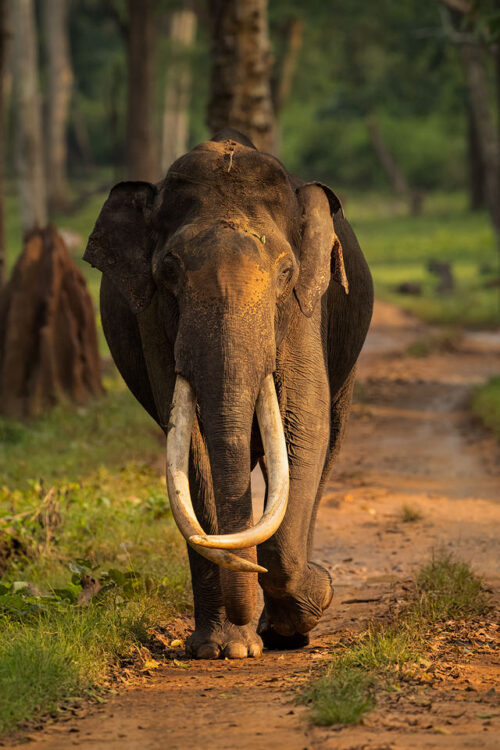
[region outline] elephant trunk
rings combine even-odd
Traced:
[[[188,462],[191,428],[196,405],[194,391],[186,379],[178,375],[176,383],[167,440],[167,483],[173,515],[183,535],[196,551],[221,566],[221,588],[228,618],[235,624],[240,625],[250,622],[255,608],[257,585],[256,572],[267,572],[256,563],[256,545],[268,538],[278,529],[285,512],[288,493],[288,468],[283,430],[272,374],[265,377],[257,397],[242,386],[238,394],[211,394],[207,399],[202,391],[198,394],[201,417],[204,425],[208,445],[216,506],[219,536],[206,536],[196,518],[189,493],[188,474]],[[250,437],[254,410],[256,410],[267,459],[270,481],[269,501],[264,515],[256,526],[252,526],[252,502],[250,484]],[[227,548],[239,550],[237,554],[226,551]]]
[[[250,481],[250,439],[253,410],[245,409],[239,403],[238,418],[234,421],[231,414],[204,415],[210,425],[207,439],[219,533],[224,539],[224,535],[243,535],[253,526],[252,499]],[[222,567],[220,571],[220,579],[223,601],[228,619],[236,625],[244,625],[251,620],[255,610],[257,593],[257,574],[232,570]],[[253,564],[257,564],[256,546],[236,550],[237,555]]]

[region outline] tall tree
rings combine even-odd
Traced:
[[[497,28],[500,11],[500,0],[492,0],[492,6],[488,9],[495,24],[489,27],[488,20],[479,13],[480,6],[470,0],[439,0],[443,10],[443,26],[450,40],[456,45],[468,94],[467,105],[470,109],[478,151],[483,168],[484,184],[484,193],[499,250],[500,250],[500,135],[497,121],[500,108],[500,29]],[[493,102],[490,93],[490,83],[485,60],[486,53],[492,57],[496,75],[496,91]]]
[[[68,201],[68,192],[66,168],[67,154],[66,133],[73,77],[70,55],[67,19],[67,0],[44,0],[42,5],[47,64],[47,106],[46,129],[46,166],[50,179],[48,183],[48,201],[50,211],[64,208]]]
[[[189,107],[191,83],[191,76],[190,63],[188,56],[193,44],[196,31],[196,16],[193,10],[186,8],[172,12],[170,28],[170,34],[172,58],[166,74],[164,109],[162,128],[162,155],[161,164],[163,172],[167,169],[172,162],[187,150],[188,142],[189,118]]]
[[[7,0],[0,0],[0,290],[5,283],[6,265],[5,211],[4,201],[5,181],[4,177],[5,165],[4,161],[5,157],[4,151],[5,129],[5,87],[4,83],[5,79],[6,52],[7,36]]]
[[[207,124],[212,132],[228,127],[233,127],[243,132],[260,148],[267,151],[273,151],[275,142],[275,118],[272,99],[271,84],[273,61],[268,31],[267,0],[208,0],[211,22],[212,56],[211,91],[208,109]]]
[[[157,177],[157,166],[155,158],[155,145],[153,120],[154,72],[154,54],[155,32],[154,7],[152,0],[127,0],[128,18],[124,28],[126,38],[128,79],[126,135],[127,178],[133,180],[144,180],[155,181]]]
[[[20,199],[22,227],[24,231],[45,227],[47,223],[47,207],[41,117],[41,106],[38,79],[38,63],[37,42],[33,0],[11,0],[10,7],[13,30],[13,49],[16,107],[16,156],[18,187]]]

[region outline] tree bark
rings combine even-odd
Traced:
[[[10,7],[13,30],[13,49],[15,84],[16,118],[16,152],[17,174],[20,203],[22,228],[26,232],[47,226],[47,207],[41,119],[41,109],[38,76],[38,59],[33,0],[11,0]]]
[[[276,112],[279,113],[290,96],[293,80],[297,66],[299,55],[303,41],[304,23],[302,19],[298,18],[292,18],[288,23],[285,31],[286,37],[286,47],[280,67],[280,72],[276,84],[276,91],[274,97],[274,107]]]
[[[154,69],[154,17],[152,0],[128,0],[128,22],[126,30],[128,79],[126,142],[127,177],[131,180],[145,180],[155,182],[157,175],[157,169],[155,160],[153,117]]]
[[[468,90],[473,120],[478,140],[478,144],[484,169],[484,188],[487,203],[499,244],[500,244],[500,213],[498,183],[498,161],[499,157],[497,131],[490,103],[490,97],[486,78],[486,74],[480,48],[474,44],[464,42],[459,44],[458,50]]]
[[[5,78],[6,56],[7,32],[7,0],[0,0],[0,291],[5,283],[6,275],[6,248],[5,225],[5,156],[4,150],[5,130]]]
[[[70,400],[82,403],[103,393],[100,376],[100,367],[93,305],[82,274],[72,261],[62,239],[52,225],[42,230],[35,230],[27,235],[24,248],[0,299],[0,412],[8,417],[15,418],[34,416],[62,401]]]
[[[500,251],[500,124],[496,125],[490,95],[484,58],[483,46],[485,39],[484,30],[479,27],[475,16],[476,6],[468,0],[438,0],[447,9],[443,11],[443,26],[451,41],[456,45],[468,93],[469,106],[477,139],[478,150],[483,167],[485,200],[495,234],[497,246]],[[500,60],[497,43],[493,48],[496,81],[495,104],[500,108]],[[497,13],[500,9],[500,0],[495,0],[494,8]]]
[[[275,140],[275,120],[271,90],[271,80],[273,60],[269,38],[267,15],[267,0],[209,0],[212,42],[211,94],[207,114],[207,123],[212,133],[227,127],[237,128],[253,141],[257,147],[267,151],[273,151]]]
[[[469,203],[471,211],[477,211],[482,209],[486,206],[485,193],[485,174],[483,161],[474,118],[470,106],[467,106],[467,146],[468,166],[469,188]]]
[[[45,0],[42,4],[47,63],[47,108],[46,131],[46,167],[50,180],[48,184],[48,202],[50,211],[61,209],[67,205],[68,199],[67,173],[67,148],[66,133],[73,78],[70,55],[67,22],[67,0]]]
[[[196,14],[191,10],[185,9],[173,12],[171,20],[170,37],[172,45],[172,60],[167,71],[162,132],[162,171],[166,171],[172,162],[187,151],[189,123],[189,107],[191,84],[191,74],[188,56],[189,52],[192,47],[196,31]]]

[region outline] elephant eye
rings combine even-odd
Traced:
[[[280,270],[278,274],[278,294],[281,294],[284,290],[293,275],[294,268],[291,266],[286,265]]]
[[[178,282],[181,270],[181,264],[179,258],[171,254],[167,254],[162,258],[158,269],[161,280],[169,286],[175,286]]]
[[[282,282],[283,283],[287,283],[293,274],[293,270],[294,270],[292,266],[285,266],[280,272],[279,277]]]

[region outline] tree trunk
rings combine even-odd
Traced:
[[[461,42],[458,47],[460,59],[463,69],[468,90],[473,120],[478,140],[478,144],[484,169],[485,182],[484,187],[485,195],[491,218],[497,237],[497,241],[500,247],[500,212],[498,184],[498,162],[499,158],[497,132],[491,108],[489,91],[486,78],[486,74],[480,48],[475,44]]]
[[[48,202],[50,211],[59,210],[65,207],[68,201],[68,192],[66,168],[67,164],[67,148],[66,133],[73,77],[70,56],[67,21],[67,0],[45,0],[42,4],[47,63],[47,109],[46,132],[46,173],[51,176],[48,185]]]
[[[474,119],[470,106],[467,106],[467,146],[468,166],[469,188],[469,203],[471,211],[477,211],[484,208],[486,204],[485,195],[485,174],[481,151]]]
[[[7,0],[0,0],[0,291],[5,283],[6,275],[6,248],[5,225],[5,207],[4,203],[5,183],[5,158],[4,151],[5,129],[5,78],[6,56],[7,32]]]
[[[154,17],[152,0],[128,0],[127,49],[128,85],[126,136],[127,160],[127,178],[131,180],[145,180],[155,182],[157,174],[157,168],[155,163],[153,117],[154,69]]]
[[[13,50],[15,81],[16,119],[16,156],[18,185],[20,200],[22,228],[25,232],[47,226],[47,208],[41,120],[41,110],[38,77],[38,59],[33,0],[11,0],[10,7],[13,30]]]
[[[209,0],[212,40],[212,59],[211,94],[208,109],[207,122],[212,133],[227,127],[237,128],[253,141],[257,147],[267,151],[273,151],[275,139],[275,119],[271,91],[271,78],[273,61],[269,39],[267,15],[267,0]]]
[[[463,71],[468,94],[469,105],[477,140],[478,150],[483,167],[484,181],[484,194],[496,238],[497,247],[500,251],[500,123],[495,125],[495,115],[492,110],[490,93],[482,47],[481,31],[478,27],[475,15],[475,4],[461,0],[439,0],[446,9],[443,13],[443,25],[450,38],[457,46],[459,58]],[[494,67],[497,78],[495,100],[496,106],[500,108],[500,55],[497,44],[494,48]],[[497,13],[500,9],[500,0],[495,0],[493,7]]]
[[[184,9],[173,12],[171,21],[170,36],[172,44],[172,59],[167,72],[165,91],[165,97],[162,132],[162,171],[166,171],[172,162],[187,151],[189,123],[189,105],[191,85],[191,74],[188,56],[194,40],[196,29],[196,14],[191,10]]]
[[[0,307],[0,412],[9,417],[22,417],[33,416],[67,398],[83,404],[89,397],[103,394],[100,376],[100,367],[93,305],[82,274],[72,261],[62,239],[53,226],[27,234],[23,251],[3,292]]]
[[[405,176],[399,167],[392,153],[388,147],[381,133],[376,120],[373,116],[368,119],[367,125],[371,143],[377,157],[392,186],[394,193],[400,197],[407,199],[410,193],[410,189]]]
[[[292,18],[288,23],[285,31],[286,39],[286,45],[284,54],[280,66],[280,71],[276,83],[276,88],[274,97],[274,107],[276,112],[279,113],[290,96],[293,80],[297,66],[299,54],[303,43],[304,21],[299,18]]]

